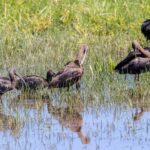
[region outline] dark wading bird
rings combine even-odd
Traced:
[[[23,77],[24,83],[21,79],[17,80],[16,88],[19,89],[30,90],[34,90],[42,88],[48,87],[48,83],[52,80],[52,77],[56,74],[51,70],[50,69],[47,73],[47,75],[46,79],[40,76],[34,75],[23,76],[22,79]]]
[[[49,85],[49,88],[57,88],[68,87],[68,88],[74,84],[76,84],[76,86],[77,90],[80,86],[80,84],[79,83],[84,71],[83,65],[86,55],[87,55],[88,47],[87,45],[82,45],[74,61],[69,61],[67,64],[66,62],[65,66],[57,73],[56,74],[53,78]]]
[[[134,50],[135,51],[130,52],[125,59],[124,59],[119,63],[116,65],[115,70],[115,71],[120,73],[121,74],[134,74],[135,76],[135,80],[137,76],[139,80],[139,74],[142,73],[149,71],[150,71],[150,48],[142,48],[138,42],[137,41],[133,41],[132,46]]]
[[[8,91],[13,90],[16,86],[17,77],[19,77],[21,81],[22,80],[23,80],[21,76],[17,73],[15,69],[11,69],[9,72],[9,77],[0,77],[0,97],[5,93]]]
[[[142,23],[141,27],[141,31],[143,34],[147,39],[148,40],[150,40],[150,19],[147,19]]]

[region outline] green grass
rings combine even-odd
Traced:
[[[85,64],[85,73],[82,81],[83,85],[83,97],[88,93],[88,97],[92,97],[99,100],[108,99],[107,94],[103,91],[108,90],[111,99],[125,99],[129,89],[129,81],[124,81],[121,76],[113,72],[113,69],[117,62],[124,58],[131,49],[131,43],[133,39],[139,40],[144,45],[148,45],[140,30],[140,26],[143,21],[150,16],[150,11],[149,0],[104,0],[81,0],[83,1],[75,0],[74,1],[68,0],[33,0],[2,0],[0,3],[0,66],[2,75],[6,75],[6,68],[16,67],[21,74],[36,74],[45,76],[47,70],[51,68],[55,71],[59,70],[65,63],[74,57],[78,49],[82,43],[87,43],[90,49]],[[142,75],[142,92],[143,94],[148,92],[147,88],[149,85],[149,73]],[[139,92],[138,88],[133,88],[134,92]]]

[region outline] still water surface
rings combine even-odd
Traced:
[[[66,103],[60,104],[56,103],[50,99],[43,99],[21,98],[7,98],[7,96],[3,96],[2,100],[0,116],[0,150],[58,150],[100,150],[141,150],[150,148],[150,114],[148,104],[144,105],[134,105],[131,107],[125,104],[118,104],[114,102],[111,105],[110,103],[98,105],[94,104],[89,106],[83,104],[81,99],[75,104],[71,105]]]

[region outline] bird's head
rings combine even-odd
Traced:
[[[84,45],[81,45],[80,49],[76,57],[76,60],[78,60],[80,65],[83,65],[85,59],[88,51],[88,46],[86,44],[82,44]]]
[[[51,81],[53,76],[55,76],[55,73],[50,69],[47,73],[47,81],[50,82]]]
[[[11,82],[15,82],[18,78],[21,79],[25,84],[25,81],[22,77],[16,70],[17,69],[13,68],[12,69],[8,71],[9,77]]]
[[[15,68],[13,68],[8,71],[9,77],[11,81],[14,81],[18,78],[16,77],[22,78],[20,74],[18,73],[17,72]]]
[[[148,40],[150,40],[150,19],[146,19],[142,24],[141,27],[141,31],[147,39]]]

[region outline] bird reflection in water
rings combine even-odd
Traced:
[[[83,121],[82,115],[79,113],[82,111],[83,107],[81,103],[81,101],[73,104],[73,106],[66,107],[62,107],[54,106],[53,107],[52,102],[48,95],[48,97],[43,97],[40,99],[33,99],[29,97],[27,97],[24,99],[23,100],[23,96],[19,97],[17,98],[19,99],[15,99],[12,104],[10,104],[11,109],[18,109],[18,107],[21,107],[29,109],[35,109],[41,111],[42,107],[43,108],[46,104],[48,109],[48,113],[49,113],[57,119],[63,127],[68,128],[73,132],[77,133],[77,134],[81,140],[82,143],[84,144],[88,144],[90,143],[90,139],[87,135],[82,129]],[[79,105],[81,106],[78,106]]]
[[[137,109],[135,113],[134,115],[133,118],[134,121],[141,120],[139,119],[143,116],[144,112],[144,108],[142,108],[144,107],[140,108],[140,112],[139,113]]]
[[[84,131],[82,130],[83,120],[82,116],[76,109],[67,107],[63,108],[65,107],[61,107],[53,106],[51,103],[51,101],[48,101],[47,105],[48,107],[48,112],[54,116],[59,122],[63,127],[68,128],[73,132],[77,133],[77,134],[81,140],[82,143],[84,144],[88,144],[90,143],[90,139]]]
[[[136,111],[133,116],[133,120],[136,121],[140,120],[141,118],[144,114],[144,112],[146,112],[150,111],[150,103],[148,102],[148,98],[147,97],[143,97],[140,93],[138,96],[133,96],[132,94],[132,103],[134,108],[136,108]]]

